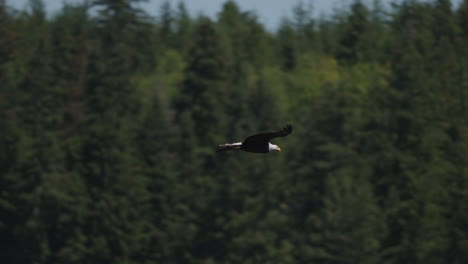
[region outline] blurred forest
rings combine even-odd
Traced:
[[[53,16],[46,13],[42,0],[31,0],[28,10],[16,10],[0,0],[0,259],[2,263],[244,263],[362,263],[425,263],[468,263],[468,55],[468,0],[452,7],[450,0],[400,1],[385,9],[379,0],[370,5],[357,0],[327,16],[314,17],[310,5],[298,2],[276,31],[266,29],[254,12],[242,10],[235,2],[226,0],[216,18],[189,15],[184,3],[166,2],[154,18],[138,8],[138,0],[96,0],[65,6]],[[279,130],[289,122],[295,129],[290,136],[274,140],[284,151],[265,155],[236,152],[214,153],[218,144],[239,141],[254,133]]]

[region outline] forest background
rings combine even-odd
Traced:
[[[65,6],[53,16],[47,16],[42,0],[31,0],[28,10],[15,10],[0,0],[0,258],[2,263],[393,263],[468,263],[468,0],[454,7],[449,0],[420,1],[406,0],[384,9],[379,0],[368,6],[357,0],[327,17],[314,18],[308,6],[298,1],[292,16],[284,19],[277,31],[267,30],[254,13],[242,10],[234,1],[226,1],[217,17],[190,16],[183,3],[166,2],[154,18],[136,7],[137,0],[96,0]],[[265,155],[237,152],[215,153],[216,145],[236,141],[258,132],[279,130],[289,122],[294,128],[292,135],[274,141],[284,152]]]

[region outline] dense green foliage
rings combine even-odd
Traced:
[[[139,0],[89,0],[80,5],[65,5],[59,13],[47,17],[41,0],[30,0],[30,10],[16,12],[0,0],[0,259],[2,263],[396,263],[468,263],[468,35],[468,0],[454,7],[449,0],[419,1],[406,0],[386,11],[378,1],[369,7],[356,0],[329,17],[314,18],[308,5],[298,4],[275,32],[267,31],[254,13],[241,10],[235,2],[226,1],[216,19],[190,16],[183,4],[165,3],[155,19],[137,8]],[[217,144],[238,141],[256,132],[281,129],[287,123],[293,124],[294,134],[276,141],[284,152],[262,155],[239,152],[214,153]]]

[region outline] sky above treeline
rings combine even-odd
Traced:
[[[293,7],[298,4],[300,0],[234,0],[243,10],[254,11],[258,16],[261,22],[266,25],[269,29],[275,29],[279,24],[283,17],[291,16]],[[202,13],[211,17],[215,17],[226,0],[182,0],[191,14],[196,15]],[[353,0],[302,0],[304,4],[312,6],[313,14],[316,18],[322,15],[327,15],[332,13],[334,9],[339,9],[347,6],[353,2]],[[64,3],[80,3],[84,0],[44,0],[48,13],[52,14],[61,8]],[[156,15],[162,4],[168,0],[148,0],[141,4],[142,8],[151,15]],[[29,0],[7,0],[7,3],[11,6],[18,9],[24,9],[28,4]],[[388,6],[393,2],[400,2],[403,0],[380,0],[384,6]],[[452,0],[453,6],[457,7],[462,0]],[[175,7],[181,0],[169,0]],[[371,5],[375,0],[363,0],[363,2]],[[433,0],[424,0],[427,2]]]

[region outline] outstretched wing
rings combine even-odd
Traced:
[[[254,143],[257,144],[266,144],[272,139],[278,137],[283,137],[289,135],[292,131],[292,126],[289,124],[281,130],[276,132],[272,132],[262,133],[250,136],[244,140],[244,144]]]

